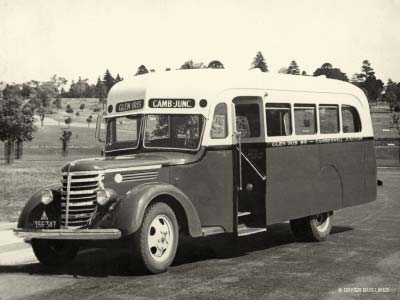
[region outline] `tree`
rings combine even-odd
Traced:
[[[95,87],[90,85],[89,86],[88,80],[87,78],[83,79],[79,77],[77,82],[72,81],[68,94],[69,98],[86,98],[93,97],[95,92],[94,93]]]
[[[83,103],[81,103],[79,107],[79,108],[82,112],[85,108],[85,104]]]
[[[68,154],[68,144],[71,138],[72,134],[71,130],[69,128],[67,129],[63,129],[60,139],[62,143],[62,152],[63,156],[67,156]],[[65,119],[65,123],[69,126],[69,125],[71,122],[71,117],[70,119],[69,117]]]
[[[41,124],[41,127],[43,127],[44,123],[45,116],[46,110],[44,107],[40,107],[37,111],[37,112],[39,115],[40,120]]]
[[[368,60],[364,60],[362,63],[361,72],[360,74],[356,74],[352,77],[357,80],[352,80],[352,83],[365,90],[369,101],[376,101],[380,96],[383,89],[384,83],[379,79],[375,78],[375,73]]]
[[[100,77],[99,77],[96,84],[95,89],[95,94],[98,99],[99,97],[99,103],[102,104],[103,108],[103,110],[106,103],[107,93],[107,88],[103,81],[100,80]]]
[[[24,98],[29,98],[31,93],[31,87],[27,84],[23,83],[25,84],[22,84],[21,96]]]
[[[68,104],[65,111],[69,114],[71,114],[75,111],[71,108],[70,104]]]
[[[148,69],[143,65],[140,65],[138,68],[136,73],[135,76],[144,74],[149,73]]]
[[[390,109],[390,111],[394,111],[392,110],[396,107],[398,99],[397,95],[398,93],[398,86],[389,78],[387,83],[385,97],[386,102],[388,102]]]
[[[300,74],[300,70],[298,66],[296,61],[293,60],[290,64],[287,70],[287,74],[298,75]]]
[[[362,72],[361,73],[365,78],[375,76],[375,73],[372,67],[371,68],[371,64],[368,60],[364,60],[362,63],[362,67],[361,68]]]
[[[62,108],[61,98],[56,98],[53,102],[53,103],[56,107],[57,111]]]
[[[263,72],[268,72],[268,67],[262,54],[259,50],[253,60],[251,67],[251,69],[258,68]]]
[[[204,64],[202,62],[198,63],[194,63],[193,60],[189,60],[187,61],[182,65],[181,66],[179,69],[199,69],[203,68]]]
[[[313,76],[317,76],[324,75],[328,78],[341,80],[347,82],[348,80],[348,78],[346,74],[342,72],[339,68],[333,68],[332,64],[328,63],[324,63],[323,65],[314,71]]]
[[[301,74],[303,76],[308,76],[306,72],[306,71],[303,70]]]
[[[118,73],[115,79],[116,83],[122,81],[123,79],[123,77],[122,79]]]
[[[218,60],[214,60],[212,61],[208,64],[207,68],[218,69],[224,69],[224,65],[219,61]]]
[[[91,114],[86,120],[87,124],[88,122],[88,127],[90,127],[90,123],[94,120],[91,119],[93,118]]]
[[[109,91],[116,82],[116,81],[113,77],[108,69],[107,69],[103,77],[103,81],[107,89],[107,93]]]
[[[5,142],[5,160],[8,165],[13,161],[14,155],[14,143],[17,142],[22,152],[22,141],[29,141],[33,138],[32,134],[34,130],[34,126],[33,111],[30,106],[26,105],[22,98],[21,91],[22,89],[17,85],[7,85],[3,92],[3,98],[0,97],[0,140]]]

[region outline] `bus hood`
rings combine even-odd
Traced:
[[[66,172],[69,170],[70,172],[89,171],[101,171],[105,170],[135,167],[140,167],[156,165],[168,166],[171,165],[186,164],[199,160],[199,154],[192,154],[172,152],[163,152],[161,153],[145,153],[112,157],[100,157],[77,160],[66,164],[62,168],[62,172]]]

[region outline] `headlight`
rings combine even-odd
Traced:
[[[101,189],[97,191],[97,201],[99,205],[104,206],[110,199],[111,194],[110,193],[107,189]]]
[[[41,201],[44,205],[48,205],[49,204],[53,201],[53,194],[51,190],[47,189],[41,191]]]

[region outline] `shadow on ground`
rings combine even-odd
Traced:
[[[214,236],[202,238],[181,237],[178,250],[173,265],[175,267],[202,261],[216,259],[227,259],[244,256],[252,252],[260,251],[284,245],[292,244],[296,242],[292,234],[288,223],[282,223],[268,226],[268,231],[263,233],[237,238],[227,235]],[[128,251],[120,249],[110,249],[94,249],[86,250],[79,254],[78,257],[69,264],[61,267],[46,267],[38,263],[25,265],[9,266],[0,266],[0,273],[23,273],[33,275],[71,275],[75,277],[83,276],[96,277],[119,276],[143,276],[148,274],[138,265],[130,269],[130,257]],[[351,227],[339,226],[334,226],[330,234],[337,234],[348,231],[353,230]]]

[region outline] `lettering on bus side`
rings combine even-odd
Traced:
[[[140,100],[135,100],[118,103],[116,106],[116,112],[124,112],[134,110],[142,109],[144,106],[144,100],[142,99],[138,99]]]
[[[152,108],[194,108],[195,106],[195,100],[193,99],[150,99],[149,102],[149,107]]]

